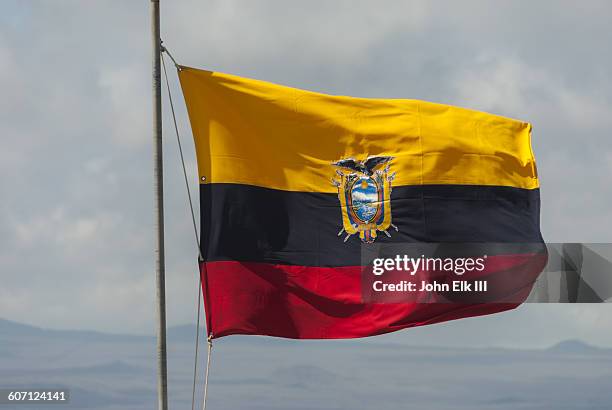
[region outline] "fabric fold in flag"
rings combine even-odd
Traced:
[[[462,108],[416,100],[359,98],[326,95],[221,73],[181,67],[179,75],[194,137],[200,184],[201,249],[204,259],[200,267],[209,335],[214,338],[234,334],[251,334],[298,338],[346,338],[370,336],[415,326],[512,309],[527,297],[535,280],[547,261],[539,224],[539,183],[530,141],[531,127],[529,123]],[[497,261],[480,274],[508,287],[492,301],[440,303],[366,301],[363,290],[364,250],[376,245],[400,246],[413,243],[497,244],[484,249]],[[524,244],[518,254],[509,244]]]

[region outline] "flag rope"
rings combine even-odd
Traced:
[[[191,216],[198,254],[198,261],[200,264],[203,260],[193,204],[184,158],[176,117],[164,56],[164,52],[169,56],[178,71],[182,70],[165,46],[163,46],[163,41],[160,40],[162,66],[168,95],[176,138],[178,146],[183,173]],[[199,275],[197,294],[197,307],[196,330],[193,379],[191,409],[195,410],[195,399],[197,379],[198,362],[199,342],[201,307],[201,295],[202,283],[201,276]],[[208,380],[212,347],[212,334],[207,339],[208,345],[207,360],[204,391],[203,410],[205,410],[208,390]]]
[[[210,335],[207,339],[207,359],[205,376],[204,391],[203,403],[202,410],[206,410],[208,391],[208,387],[210,367],[212,350],[213,344],[212,339],[212,335]]]
[[[203,261],[203,257],[200,248],[200,244],[192,198],[187,175],[182,147],[173,102],[164,58],[162,52],[161,56],[162,60],[162,64],[169,100],[178,147],[183,173],[188,199],[191,216],[198,253],[199,261]],[[162,44],[162,50],[170,55],[165,47]],[[176,67],[180,67],[176,64],[175,62]]]
[[[193,377],[192,396],[192,410],[195,410],[195,397],[197,380],[198,358],[199,339],[200,327],[200,321],[201,299],[201,276],[199,280],[199,285],[197,291],[197,303],[196,336],[195,344],[194,363]]]
[[[178,64],[171,54],[163,44],[163,41],[160,40],[162,54],[166,53],[170,59],[171,59],[175,66],[178,71],[181,71],[181,66],[179,65]],[[163,59],[163,55],[162,55],[162,59]]]

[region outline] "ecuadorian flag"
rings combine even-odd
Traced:
[[[515,298],[473,303],[372,302],[364,300],[362,255],[365,248],[389,244],[438,243],[543,244],[539,226],[539,184],[530,141],[530,123],[457,107],[407,99],[371,99],[326,95],[220,73],[181,67],[179,75],[193,131],[200,179],[201,249],[204,260],[200,265],[209,337],[219,337],[234,334],[254,334],[298,338],[345,338],[369,336],[442,321],[497,312],[515,307],[526,297],[545,260],[542,252],[510,252],[498,246],[489,250],[487,269],[478,275],[505,274],[503,282]]]

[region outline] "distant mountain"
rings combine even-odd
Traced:
[[[572,340],[562,341],[551,347],[546,350],[559,353],[582,354],[609,352],[608,351],[612,353],[612,349],[608,349],[597,347],[576,339]]]
[[[137,335],[109,333],[87,330],[77,330],[47,329],[0,318],[0,339],[12,339],[16,340],[33,337],[58,338],[69,338],[73,340],[118,341],[127,341],[150,340],[155,338],[155,334],[149,335]],[[313,340],[298,340],[260,336],[235,335],[222,340],[225,345],[243,345],[247,344],[252,346],[265,345],[284,345],[289,346],[297,344],[306,344],[313,345],[331,343],[342,345],[360,345],[359,340],[352,339],[348,340],[321,341]],[[612,349],[594,346],[577,339],[572,339],[560,342],[546,349],[548,352],[580,354],[595,353],[612,353]],[[168,342],[180,342],[191,343],[195,341],[196,327],[193,323],[168,327],[167,332]],[[443,350],[449,349],[458,350],[475,350],[472,348],[464,348],[451,346],[434,348],[423,346],[411,346],[412,349]],[[399,343],[370,345],[372,349],[378,348],[407,347]],[[205,327],[202,323],[200,327],[200,339],[203,343],[206,336]],[[497,348],[488,348],[488,350]]]
[[[36,327],[16,322],[0,318],[0,335],[7,335],[11,334],[18,335],[34,335],[39,333],[43,329]]]
[[[196,325],[186,324],[185,325],[181,325],[169,327],[167,331],[167,338],[171,339],[183,341],[194,341],[196,334]],[[204,326],[200,326],[200,338],[206,338]]]
[[[43,368],[37,369],[36,373],[38,377],[60,376],[74,376],[94,374],[100,375],[129,376],[138,376],[155,369],[154,361],[150,367],[132,365],[120,360],[113,360],[113,361],[82,366]],[[10,369],[11,375],[18,376],[31,373],[32,369]]]
[[[463,410],[477,408],[501,410],[554,408],[563,409],[608,410],[612,401],[608,375],[612,366],[612,349],[597,348],[578,340],[566,340],[547,349],[511,349],[450,346],[446,347],[417,346],[406,343],[373,343],[372,339],[308,341],[256,336],[232,336],[219,340],[214,352],[210,402],[211,408],[270,410],[335,409],[376,408],[380,410],[405,408],[407,397],[411,407],[441,410]],[[154,331],[144,336],[73,330],[52,330],[0,319],[0,386],[19,388],[25,386],[57,386],[70,389],[71,402],[60,408],[99,410],[117,409],[148,410],[156,406],[156,352]],[[192,396],[195,325],[188,324],[168,328],[168,369],[171,408],[189,408]],[[200,401],[205,357],[201,350],[198,381]],[[205,329],[202,325],[200,335],[201,349],[205,350]],[[25,410],[36,410],[36,406],[19,405]]]
[[[94,340],[98,341],[109,340],[128,340],[149,339],[153,336],[138,335],[117,334],[86,330],[75,330],[49,329],[28,325],[5,319],[0,318],[0,338],[7,339],[13,339],[17,340],[27,338],[35,338],[39,337],[50,338],[70,338],[74,340]]]

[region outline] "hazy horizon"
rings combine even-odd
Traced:
[[[612,400],[609,383],[612,360],[612,349],[601,349],[573,341],[537,350],[488,348],[408,346],[404,343],[365,344],[363,339],[327,341],[309,341],[251,336],[221,338],[216,341],[213,352],[208,406],[212,408],[253,409],[395,409],[409,404],[414,407],[447,410],[483,408],[489,410],[541,409],[606,410]],[[0,320],[0,387],[45,386],[70,389],[71,401],[60,408],[104,410],[129,408],[135,410],[154,408],[156,399],[156,345],[154,336],[131,336],[69,331],[48,331],[26,328],[9,330],[14,324]],[[193,376],[194,328],[171,328],[168,333],[168,367],[170,408],[186,408],[190,405]],[[204,361],[200,361],[196,407],[201,404]],[[19,408],[36,409],[23,403]]]

